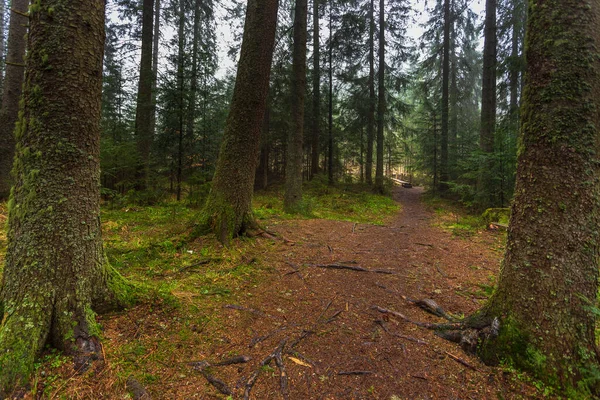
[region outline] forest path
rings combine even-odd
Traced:
[[[409,399],[468,399],[535,398],[535,390],[500,370],[485,366],[475,358],[465,354],[457,345],[442,340],[429,331],[397,318],[381,314],[371,307],[377,306],[400,312],[412,320],[437,322],[441,319],[428,315],[401,296],[416,299],[432,298],[449,313],[469,314],[481,306],[477,294],[498,270],[501,254],[497,249],[500,239],[497,233],[483,231],[471,237],[457,237],[431,224],[437,216],[421,203],[422,188],[407,189],[396,186],[393,197],[402,204],[402,210],[383,226],[324,220],[303,220],[283,221],[270,228],[293,243],[277,242],[272,250],[265,253],[262,261],[274,268],[273,278],[224,309],[222,341],[213,344],[207,359],[222,360],[235,355],[249,355],[252,359],[247,363],[215,368],[211,372],[230,385],[235,398],[242,398],[249,388],[251,399]],[[341,265],[378,272],[326,268],[322,265]],[[259,367],[270,354],[275,357],[269,367]],[[277,359],[284,370],[283,390]],[[260,372],[256,381],[248,378],[255,372]]]

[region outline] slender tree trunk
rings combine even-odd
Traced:
[[[599,394],[597,383],[592,374],[599,369],[595,334],[596,316],[591,307],[597,305],[600,213],[600,200],[598,196],[600,117],[600,60],[597,55],[600,47],[600,31],[588,28],[600,25],[600,2],[589,0],[545,1],[531,0],[526,44],[527,74],[523,100],[521,128],[521,149],[518,160],[517,181],[504,260],[496,290],[480,313],[471,318],[473,325],[484,326],[497,317],[500,328],[497,336],[491,334],[484,338],[477,351],[490,364],[504,358],[512,360],[516,366],[532,371],[537,378],[568,388],[586,384],[585,378],[591,378],[594,394]]]
[[[264,118],[274,44],[277,19],[278,0],[248,0],[244,33],[235,87],[211,190],[203,212],[204,221],[200,224],[203,228],[207,226],[214,231],[221,242],[228,243],[232,237],[256,226],[251,209],[253,185],[260,144],[260,133]]]
[[[372,178],[373,160],[373,148],[375,121],[375,106],[374,59],[374,33],[375,29],[374,12],[374,0],[370,0],[369,19],[369,75],[368,79],[369,93],[369,105],[367,121],[367,143],[366,166],[365,174],[367,184],[372,186],[373,182]]]
[[[334,166],[333,151],[333,72],[332,55],[333,51],[332,36],[332,6],[330,3],[329,18],[329,50],[328,48],[329,56],[329,105],[329,124],[328,128],[329,132],[328,139],[329,140],[328,147],[328,180],[330,186],[334,184],[333,164]]]
[[[458,67],[457,52],[457,39],[456,25],[455,21],[452,21],[451,28],[450,65],[450,77],[449,100],[450,111],[449,122],[449,177],[452,181],[457,178],[456,174],[457,170],[458,153],[457,149],[458,131],[458,100],[459,90],[457,84]]]
[[[378,102],[377,125],[377,151],[376,174],[375,190],[379,193],[384,193],[384,188],[383,176],[384,174],[384,138],[385,110],[386,106],[385,101],[385,82],[384,78],[385,72],[385,0],[380,0],[379,5],[379,50],[378,48],[379,58],[378,85]]]
[[[5,61],[6,61],[4,57],[5,53],[5,0],[0,0],[0,97],[1,95],[1,90],[3,87],[4,83]]]
[[[185,21],[185,4],[184,0],[179,0],[179,16],[178,39],[178,57],[177,68],[179,99],[179,108],[178,112],[179,124],[178,136],[177,157],[176,186],[176,200],[181,201],[183,165],[183,139],[184,135],[185,103],[184,72],[184,63],[185,41],[184,35]]]
[[[150,131],[153,136],[156,132],[156,122],[157,100],[158,69],[159,54],[159,50],[161,5],[161,0],[155,0],[153,35],[152,66],[152,105],[150,127]]]
[[[450,29],[451,25],[450,0],[444,0],[444,24],[443,47],[442,82],[442,97],[440,146],[440,173],[438,186],[441,193],[447,192],[449,179],[448,158],[449,117],[449,86],[450,64]]]
[[[311,178],[319,172],[319,151],[321,114],[320,109],[321,105],[320,86],[321,77],[320,64],[320,44],[319,21],[319,0],[313,0],[313,121],[311,147]]]
[[[102,311],[116,304],[111,285],[114,281],[103,253],[100,225],[99,188],[100,125],[103,51],[104,47],[104,0],[69,1],[65,0],[40,0],[35,8],[31,8],[27,63],[22,107],[17,132],[17,151],[14,171],[16,179],[9,207],[8,244],[1,293],[4,315],[0,328],[0,398],[8,397],[15,386],[25,385],[34,367],[34,359],[47,343],[75,356],[76,370],[85,371],[94,358],[102,357],[94,311]]]
[[[152,114],[153,110],[152,99],[152,91],[153,73],[152,62],[153,58],[152,54],[153,38],[153,20],[154,16],[153,12],[154,0],[143,0],[142,17],[142,35],[140,69],[140,74],[138,86],[137,101],[135,124],[135,130],[138,154],[140,158],[137,176],[138,180],[137,183],[138,189],[146,189],[149,185],[150,161],[150,152],[153,138],[152,131]]]
[[[289,133],[288,139],[284,207],[289,212],[297,212],[302,201],[302,177],[303,155],[304,117],[304,107],[306,87],[306,59],[307,37],[307,0],[296,0],[294,16],[293,51],[293,60],[292,97],[291,101],[292,109],[292,128]]]
[[[202,0],[194,0],[194,14],[192,46],[192,63],[190,88],[188,104],[186,128],[186,135],[191,148],[195,139],[195,127],[198,85],[198,66],[200,34],[201,20],[200,21]],[[188,169],[192,163],[188,163]]]
[[[28,19],[22,15],[27,13],[29,0],[13,0],[12,9],[19,12],[11,12],[8,37],[6,63],[6,70],[3,88],[2,101],[0,112],[0,200],[8,198],[11,185],[11,172],[15,150],[15,141],[13,133],[18,116],[24,73],[24,60]]]
[[[495,190],[493,180],[494,163],[492,157],[494,151],[494,147],[496,116],[496,11],[497,6],[496,0],[486,0],[486,12],[484,32],[484,49],[483,58],[482,93],[481,123],[480,134],[480,147],[486,158],[484,163],[482,163],[479,174],[478,189],[480,200],[484,207],[493,206],[495,197]]]

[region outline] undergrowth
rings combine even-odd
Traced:
[[[269,190],[256,193],[253,202],[255,215],[260,220],[272,218],[284,219],[307,218],[316,218],[382,225],[387,217],[399,211],[400,207],[389,195],[382,195],[374,194],[371,187],[365,184],[339,184],[335,186],[328,185],[326,177],[318,176],[303,185],[303,201],[300,214],[289,214],[283,211],[283,187],[270,188]]]

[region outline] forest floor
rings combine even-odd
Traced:
[[[115,399],[136,398],[146,391],[155,399],[242,399],[246,390],[252,399],[518,399],[550,397],[543,385],[508,367],[488,367],[453,344],[435,336],[433,332],[395,316],[377,311],[374,306],[396,311],[413,321],[443,322],[412,304],[411,299],[432,299],[454,316],[468,315],[478,309],[490,293],[499,268],[504,242],[503,232],[465,228],[458,213],[438,211],[422,202],[422,188],[393,188],[393,199],[401,204],[401,211],[381,211],[380,224],[322,219],[286,219],[271,215],[262,221],[283,240],[267,238],[240,239],[231,247],[218,250],[213,238],[204,237],[183,246],[175,238],[145,247],[145,256],[127,248],[111,256],[122,261],[128,257],[143,257],[139,268],[144,270],[148,281],[161,282],[155,296],[128,310],[99,318],[104,328],[105,363],[83,374],[76,374],[67,358],[49,351],[38,365],[30,398],[74,398]],[[108,249],[116,247],[117,232],[121,240],[136,231],[129,224],[109,221],[104,228]],[[148,260],[167,251],[176,261],[163,269]]]

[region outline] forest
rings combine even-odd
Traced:
[[[600,399],[599,305],[600,211],[600,0],[585,0],[0,0],[0,399]]]

